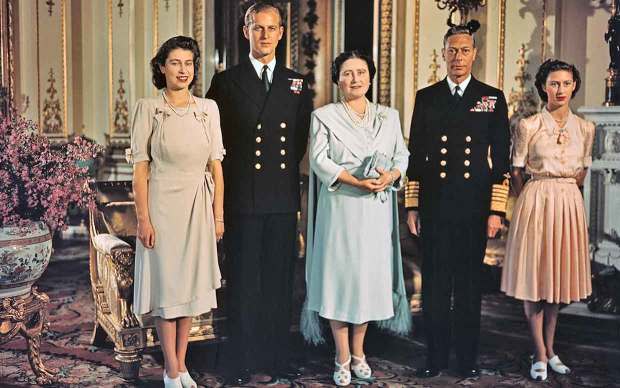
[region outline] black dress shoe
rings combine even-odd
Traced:
[[[459,371],[461,375],[462,376],[466,378],[479,377],[480,375],[480,370],[477,366],[473,366],[473,367],[464,368],[460,368]]]
[[[243,386],[249,383],[251,379],[251,372],[247,369],[239,371],[225,375],[224,380],[224,386],[229,387],[236,387]]]
[[[421,378],[430,378],[435,377],[440,375],[440,370],[436,368],[431,367],[427,367],[425,368],[421,368],[416,370],[415,375],[416,377]]]

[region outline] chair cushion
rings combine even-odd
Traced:
[[[110,255],[114,249],[121,248],[131,248],[131,246],[126,242],[113,235],[105,233],[95,235],[92,239],[93,244],[97,250],[102,251]]]

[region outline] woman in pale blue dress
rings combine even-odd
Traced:
[[[302,332],[308,341],[318,343],[323,341],[318,320],[318,315],[329,320],[336,348],[334,382],[339,386],[347,386],[351,381],[351,370],[360,379],[371,379],[372,372],[366,361],[363,347],[368,321],[378,321],[380,326],[402,334],[409,331],[411,318],[405,293],[399,242],[396,190],[403,186],[401,179],[407,168],[409,154],[403,140],[398,112],[393,109],[372,103],[364,97],[376,71],[372,59],[354,51],[339,54],[332,67],[332,79],[338,86],[343,97],[340,102],[327,105],[314,111],[311,124],[309,214],[306,274],[307,298],[302,315]]]

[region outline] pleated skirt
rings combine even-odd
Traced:
[[[502,275],[501,290],[508,295],[521,300],[534,301],[545,301],[549,303],[569,303],[583,299],[591,294],[591,279],[588,235],[583,198],[573,178],[535,178],[528,182],[516,202],[507,240],[506,253]]]

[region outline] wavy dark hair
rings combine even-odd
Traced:
[[[275,5],[272,1],[264,0],[260,0],[249,6],[244,15],[244,22],[245,26],[249,26],[253,23],[255,14],[261,12],[270,10],[274,10],[278,13],[280,22],[280,26],[284,26],[284,21],[282,16],[282,12],[279,7]]]
[[[198,73],[200,64],[200,50],[197,42],[193,38],[185,36],[176,36],[169,39],[162,44],[155,55],[150,62],[152,74],[152,82],[157,89],[161,89],[166,87],[166,79],[164,74],[160,70],[160,66],[165,66],[166,59],[171,51],[178,48],[190,51],[193,53],[194,68],[194,76],[189,86],[190,90],[196,82],[196,77]]]
[[[333,83],[337,85],[338,83],[340,71],[343,63],[349,59],[358,58],[364,60],[368,66],[371,83],[376,73],[376,67],[372,58],[368,55],[360,51],[356,50],[351,51],[346,51],[338,55],[333,62],[331,68],[331,74]]]
[[[571,99],[574,97],[579,90],[581,85],[581,80],[579,72],[575,65],[556,59],[549,59],[542,63],[539,67],[535,77],[535,86],[540,97],[545,103],[549,100],[544,88],[547,79],[550,73],[556,71],[566,71],[571,73],[574,81],[576,84],[575,90],[572,92]]]

